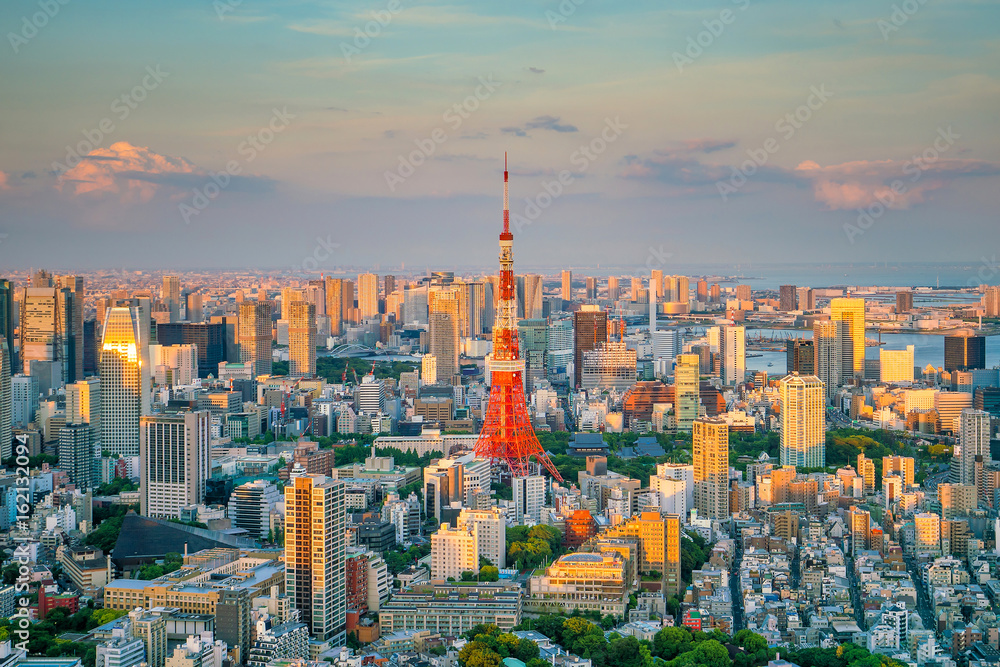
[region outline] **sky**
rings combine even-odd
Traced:
[[[0,264],[13,268],[272,268],[331,273],[349,267],[454,269],[495,266],[501,220],[503,159],[508,154],[516,268],[613,266],[663,269],[700,262],[733,266],[769,262],[996,262],[1000,197],[1000,3],[983,0],[847,0],[836,2],[781,0],[655,1],[549,0],[447,3],[392,0],[341,2],[238,0],[5,0],[0,7]]]

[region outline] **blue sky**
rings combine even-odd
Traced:
[[[0,139],[0,260],[9,266],[115,267],[310,267],[317,248],[337,243],[318,270],[352,266],[493,266],[500,214],[502,153],[510,154],[512,214],[523,221],[515,233],[518,266],[636,266],[655,261],[731,263],[797,261],[967,261],[996,249],[1000,149],[997,138],[1000,5],[984,1],[808,2],[753,0],[702,2],[529,1],[512,3],[179,1],[85,2],[54,0],[43,18],[45,3],[8,0],[0,9],[0,76],[4,82]]]

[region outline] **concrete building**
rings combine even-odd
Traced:
[[[694,506],[698,511],[698,515],[706,518],[723,520],[729,516],[729,430],[727,422],[721,418],[697,418],[693,424],[694,499]]]
[[[516,477],[511,480],[515,508],[514,519],[516,525],[536,524],[541,521],[541,511],[546,499],[547,484],[544,476],[537,475],[522,477]]]
[[[211,475],[210,443],[211,439],[210,420],[208,411],[143,416],[140,425],[140,460],[141,464],[140,513],[144,516],[167,519],[178,518],[182,507],[204,503],[207,481]]]
[[[779,386],[779,395],[781,410],[781,436],[780,463],[784,466],[788,465],[802,467],[825,467],[825,409],[826,403],[823,383],[818,376],[789,375],[781,379]]]
[[[270,513],[274,506],[282,500],[275,484],[260,479],[235,488],[229,500],[228,515],[234,528],[246,529],[253,537],[260,539],[266,538],[270,530]]]
[[[450,578],[458,580],[463,572],[479,573],[478,533],[479,527],[474,521],[464,525],[452,527],[447,523],[442,523],[439,529],[431,537],[431,580],[442,580]]]
[[[101,447],[115,456],[136,457],[140,452],[140,418],[149,413],[150,402],[149,389],[149,377],[148,342],[144,337],[146,329],[140,324],[140,310],[126,307],[114,307],[107,310],[100,355]]]

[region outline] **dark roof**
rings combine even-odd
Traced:
[[[602,446],[604,445],[603,435],[599,433],[579,432],[574,434],[570,443],[574,443],[578,446],[587,445],[591,446],[595,445]]]
[[[144,563],[160,558],[171,552],[183,553],[186,546],[189,553],[217,547],[246,548],[255,546],[253,540],[224,533],[142,516],[130,511],[124,518],[121,531],[112,553],[112,559],[118,568]]]

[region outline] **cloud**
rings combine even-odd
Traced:
[[[986,161],[966,159],[939,159],[932,161],[888,160],[854,161],[824,167],[813,161],[806,161],[798,165],[792,173],[811,184],[815,200],[831,210],[852,209],[866,207],[880,201],[889,208],[906,209],[925,201],[928,193],[943,187],[950,182],[963,177],[997,175],[1000,171],[1000,165]]]
[[[542,74],[547,70],[543,69],[534,67],[527,67],[528,71],[537,74]]]
[[[57,179],[56,188],[61,194],[89,199],[114,199],[123,204],[147,203],[162,191],[169,197],[185,194],[191,188],[202,187],[212,174],[183,158],[159,154],[146,147],[140,147],[121,140],[106,148],[99,148],[84,156],[78,164]],[[271,179],[249,176],[234,176],[226,190],[247,192],[271,190],[275,184]]]
[[[9,180],[7,174],[1,171],[0,172],[0,190],[5,190],[10,188],[8,181]]]
[[[577,132],[578,128],[573,125],[560,123],[560,118],[549,115],[543,115],[535,118],[529,121],[522,126],[510,126],[501,128],[501,132],[518,136],[527,136],[530,130],[540,129],[549,130],[562,133],[568,133]]]
[[[937,159],[933,160],[860,160],[825,166],[811,160],[804,161],[792,169],[768,164],[759,166],[745,181],[758,185],[767,184],[811,188],[814,200],[829,210],[864,208],[880,201],[889,208],[906,209],[926,201],[928,193],[941,188],[960,178],[1000,174],[1000,163],[968,159]],[[736,140],[694,139],[672,144],[666,148],[639,155],[626,155],[620,176],[626,179],[651,182],[679,189],[684,194],[718,194],[718,183],[729,183],[746,156],[738,156],[731,165],[706,160],[706,155],[736,147]]]

